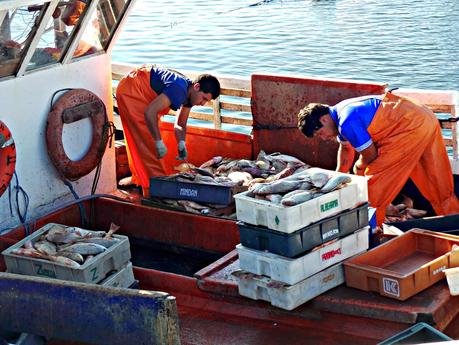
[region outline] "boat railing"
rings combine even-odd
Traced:
[[[213,123],[213,127],[217,129],[222,129],[222,124],[228,124],[252,127],[252,116],[250,103],[251,93],[250,78],[222,76],[218,75],[222,88],[220,97],[215,100],[208,102],[205,107],[195,107],[200,110],[193,110],[190,114],[190,118]],[[459,133],[458,129],[459,111],[459,92],[452,90],[443,91],[431,90],[409,89],[397,89],[395,93],[415,99],[430,108],[439,117],[444,136],[444,142],[448,152],[454,163],[458,164],[459,156]],[[116,83],[131,70],[136,66],[136,65],[120,63],[112,63],[113,94],[116,94]],[[199,74],[195,72],[185,71],[181,71],[191,79]],[[175,111],[171,111],[169,115],[175,115]],[[247,115],[241,117],[241,112]],[[459,166],[454,170],[459,171]]]

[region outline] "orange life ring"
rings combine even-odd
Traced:
[[[15,171],[16,157],[16,153],[15,144],[10,131],[6,125],[0,120],[0,197],[6,191]]]
[[[64,94],[56,101],[48,115],[46,131],[46,139],[48,155],[61,176],[69,180],[73,181],[90,173],[100,162],[103,156],[108,139],[105,127],[107,123],[107,118],[105,105],[98,96],[86,89],[72,89]],[[93,129],[92,134],[92,141],[87,153],[83,158],[77,161],[71,160],[65,152],[62,140],[62,134],[64,123],[71,123],[90,115]]]

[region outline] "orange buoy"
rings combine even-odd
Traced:
[[[16,157],[16,153],[15,144],[10,131],[6,125],[0,120],[0,197],[6,191],[15,171]]]
[[[74,181],[91,172],[100,162],[103,156],[108,139],[106,132],[107,117],[105,105],[100,98],[88,90],[84,89],[73,89],[63,94],[55,103],[48,115],[46,133],[47,152],[51,160],[61,176],[69,180]],[[92,141],[89,149],[85,156],[78,161],[74,161],[69,158],[65,152],[62,140],[62,134],[64,123],[71,123],[86,117],[90,117],[93,129],[92,134]]]

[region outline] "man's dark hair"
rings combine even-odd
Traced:
[[[212,99],[216,99],[220,94],[220,84],[218,80],[215,76],[208,74],[200,74],[193,82],[193,84],[199,83],[200,85],[200,91],[204,92],[205,93],[211,93],[212,95]]]
[[[310,103],[302,109],[300,111],[298,114],[298,127],[305,136],[309,137],[313,137],[314,131],[319,129],[323,127],[322,123],[320,122],[320,118],[324,115],[329,114],[329,106],[325,104],[314,103]]]

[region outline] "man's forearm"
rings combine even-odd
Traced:
[[[351,169],[353,162],[354,156],[354,152],[353,148],[349,146],[345,146],[340,144],[338,151],[337,160],[337,166],[336,171],[347,173]]]

